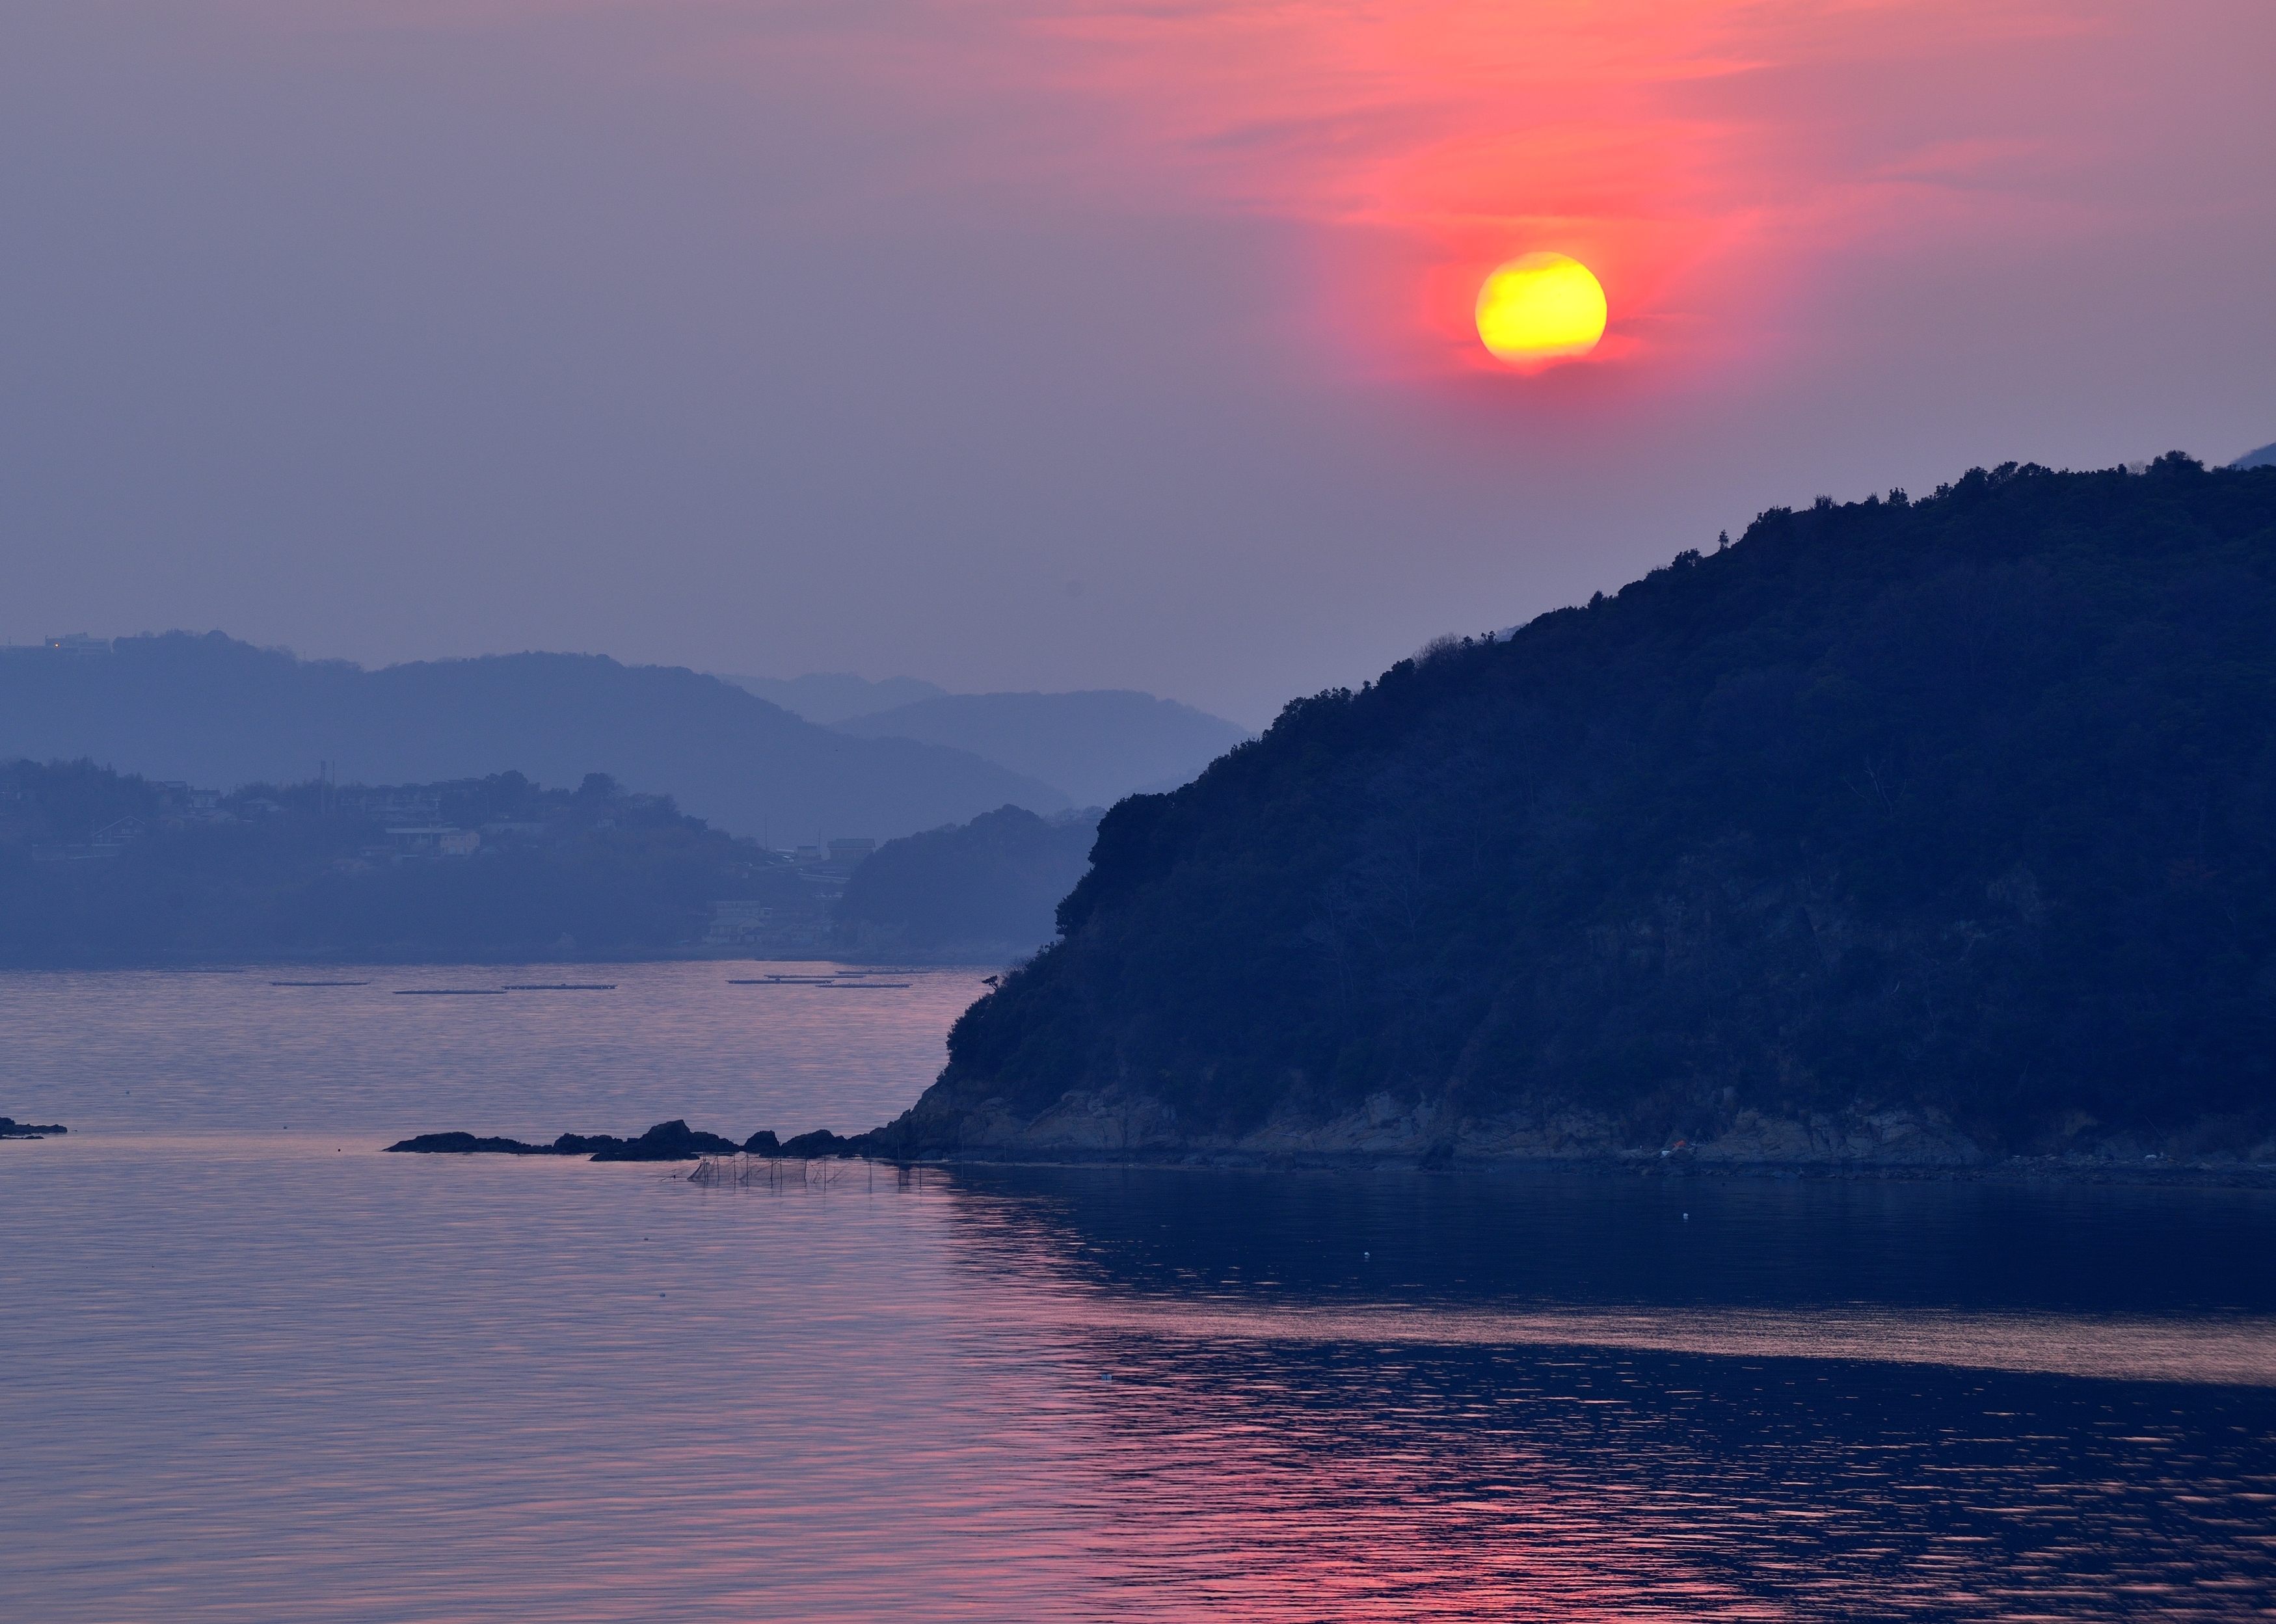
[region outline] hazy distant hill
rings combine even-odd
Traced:
[[[2276,465],[2276,443],[2272,443],[2247,453],[2228,466],[2239,471]]]
[[[721,673],[721,679],[813,723],[825,725],[945,694],[948,691],[930,682],[902,675],[875,682],[851,673],[808,673],[793,679],[783,679]]]
[[[1056,934],[1055,908],[1081,877],[1096,832],[1097,808],[1046,820],[1018,807],[1005,806],[962,825],[928,831],[885,843],[854,872],[835,910],[838,949],[858,956],[972,963],[1001,962],[1035,951]]]
[[[2122,1156],[2276,1155],[2276,470],[2212,471],[2174,453],[2140,474],[1979,468],[1930,498],[1769,510],[1726,551],[1686,554],[1611,596],[1542,616],[1511,637],[1435,649],[1365,687],[1293,702],[1268,732],[1174,794],[1125,800],[1102,821],[1089,873],[1058,912],[1064,937],[958,1021],[942,1079],[876,1142],[899,1153],[1564,1156],[1960,1161],[1995,1150]]]
[[[368,672],[343,662],[307,662],[223,637],[176,633],[119,640],[110,656],[0,656],[0,757],[89,758],[133,772],[224,788],[250,781],[296,782],[311,777],[320,759],[338,762],[340,774],[374,783],[428,781],[518,770],[541,781],[579,783],[587,772],[605,771],[633,790],[672,793],[686,811],[737,833],[767,833],[777,844],[844,836],[890,837],[960,821],[1010,801],[1050,813],[1069,805],[1064,793],[988,761],[937,745],[854,738],[814,725],[728,683],[680,668],[626,667],[603,656],[537,653],[405,664]]]
[[[1134,691],[1106,690],[1050,694],[1014,693],[943,696],[840,722],[837,731],[868,739],[903,738],[968,751],[1062,789],[1077,805],[1108,805],[1134,792],[1172,788],[1188,781],[1212,760],[1250,736],[1234,724],[1188,707]]]

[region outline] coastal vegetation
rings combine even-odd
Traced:
[[[1103,819],[1089,871],[1057,911],[1062,936],[958,1021],[939,1082],[875,1142],[899,1154],[1148,1151],[1384,1131],[1448,1156],[1489,1142],[1683,1148],[1784,1124],[1896,1123],[1947,1144],[2054,1149],[2078,1142],[2247,1147],[2270,1135],[2276,1074],[2276,469],[2210,471],[2176,452],[2140,471],[1976,470],[1933,494],[1764,512],[1739,540],[1686,552],[1614,595],[1544,615],[1513,634],[1441,641],[1367,685],[1293,702],[1270,730],[1176,793],[1126,799]]]

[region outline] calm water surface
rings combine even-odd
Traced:
[[[634,1132],[665,1116],[727,1133],[867,1127],[914,1099],[977,974],[925,975],[896,991],[730,988],[720,965],[0,977],[0,1113],[70,1123],[70,1137],[0,1148],[0,1617],[31,1620],[1856,1619],[2258,1618],[2276,1610],[2276,1203],[2260,1193],[1060,1170],[926,1172],[838,1165],[779,1188],[698,1188],[670,1168],[376,1154],[415,1130]],[[615,981],[614,992],[413,999],[395,988]],[[272,989],[297,977],[368,979],[363,988]]]

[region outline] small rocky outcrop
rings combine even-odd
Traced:
[[[674,1119],[654,1126],[636,1140],[618,1142],[596,1150],[590,1158],[596,1162],[691,1161],[708,1155],[735,1155],[741,1148],[737,1142],[714,1134],[690,1129],[683,1120]]]
[[[784,1144],[771,1130],[759,1130],[740,1144],[719,1135],[691,1129],[682,1119],[656,1124],[637,1138],[564,1134],[550,1143],[534,1143],[503,1136],[480,1136],[462,1131],[424,1134],[386,1146],[388,1152],[422,1154],[497,1154],[524,1156],[583,1156],[595,1162],[669,1162],[739,1154],[806,1158],[861,1154],[861,1142],[821,1130],[796,1136]]]
[[[869,1135],[845,1137],[828,1130],[816,1130],[794,1137],[782,1144],[779,1154],[785,1158],[811,1159],[850,1157],[866,1153]]]
[[[418,1135],[385,1147],[388,1152],[429,1154],[463,1154],[480,1153],[527,1155],[556,1153],[550,1146],[535,1145],[503,1136],[477,1136],[467,1132],[444,1132]]]
[[[0,1139],[17,1139],[37,1140],[51,1135],[63,1135],[69,1130],[62,1125],[40,1125],[18,1122],[9,1117],[0,1117]]]

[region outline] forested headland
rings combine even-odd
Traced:
[[[1878,1154],[1963,1161],[1997,1149],[2134,1146],[2143,1156],[2260,1148],[2276,1129],[2276,471],[2210,471],[2175,453],[2137,473],[1980,469],[1918,501],[1904,495],[1764,512],[1738,541],[1685,553],[1613,596],[1545,615],[1509,636],[1445,641],[1362,687],[1307,697],[1184,790],[1123,801],[1104,816],[1089,872],[1057,912],[1063,937],[961,1018],[940,1081],[872,1143],[901,1155],[1412,1154]]]

